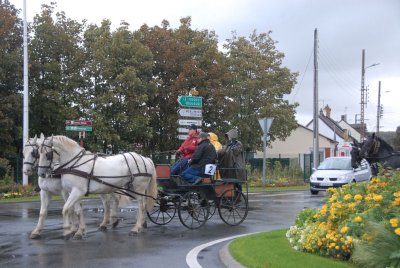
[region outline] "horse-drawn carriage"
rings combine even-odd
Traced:
[[[157,175],[157,183],[159,187],[158,195],[155,206],[152,210],[147,212],[148,218],[154,223],[160,225],[164,225],[168,223],[178,214],[179,219],[184,226],[190,229],[195,229],[202,226],[214,215],[217,210],[222,221],[229,225],[233,226],[238,225],[244,221],[248,212],[248,186],[246,178],[244,180],[233,178],[220,178],[216,179],[217,175],[205,175],[200,184],[194,185],[185,183],[179,176],[171,176],[170,171],[170,165],[156,165]]]
[[[39,182],[41,189],[41,210],[38,224],[31,234],[31,238],[36,238],[40,236],[47,213],[48,202],[51,194],[63,194],[66,202],[63,208],[63,222],[64,236],[67,240],[71,235],[78,239],[84,235],[86,227],[79,201],[82,196],[90,193],[99,194],[102,199],[105,211],[104,218],[99,228],[103,230],[110,219],[114,227],[118,223],[116,219],[117,201],[110,201],[107,195],[118,193],[137,199],[138,205],[138,210],[136,214],[136,222],[131,230],[130,234],[138,234],[145,225],[145,213],[147,209],[149,220],[159,225],[165,225],[172,220],[177,213],[182,224],[192,230],[201,227],[217,210],[222,220],[229,225],[238,225],[246,218],[248,211],[248,188],[246,179],[224,178],[216,180],[214,176],[207,176],[200,185],[189,185],[182,182],[179,177],[170,176],[170,165],[161,165],[155,166],[151,159],[132,152],[111,156],[98,155],[87,152],[74,141],[64,136],[53,136],[47,140],[42,134],[40,139],[35,138],[27,141],[24,150],[24,174],[31,174],[34,167],[38,167]],[[61,176],[48,176],[48,173]]]

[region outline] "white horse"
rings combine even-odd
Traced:
[[[156,169],[153,161],[134,152],[105,157],[90,154],[86,154],[85,150],[80,147],[78,143],[64,136],[53,136],[49,139],[44,140],[41,146],[38,173],[40,176],[44,176],[49,170],[55,159],[60,164],[54,172],[62,175],[62,186],[71,193],[63,208],[64,232],[65,238],[72,233],[69,219],[70,211],[73,205],[84,195],[88,193],[111,193],[117,190],[121,190],[127,192],[135,198],[138,202],[138,211],[136,217],[136,223],[131,230],[130,235],[139,233],[141,230],[145,221],[145,209],[151,210],[154,206],[157,195]]]
[[[41,205],[38,223],[35,228],[31,233],[30,238],[32,239],[36,239],[40,238],[44,225],[45,220],[47,216],[48,208],[52,195],[61,195],[66,202],[70,193],[63,189],[60,177],[45,177],[39,176],[38,180],[38,184],[41,190],[40,191]],[[28,175],[32,175],[35,168],[37,167],[39,159],[39,149],[44,138],[42,133],[39,140],[36,136],[30,139],[25,143],[23,153],[24,158],[23,169],[24,174]],[[117,211],[118,201],[119,198],[114,193],[110,195],[100,195],[104,208],[104,215],[103,220],[99,227],[100,231],[105,231],[107,229],[106,225],[110,222],[114,228],[118,225]],[[80,239],[86,234],[86,226],[83,215],[83,210],[80,203],[76,202],[74,207],[74,211],[71,216],[71,227],[74,234],[74,239]],[[78,224],[78,229],[75,228]]]

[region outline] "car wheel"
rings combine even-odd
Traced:
[[[310,190],[311,194],[313,195],[317,195],[319,192],[320,191],[314,190]]]

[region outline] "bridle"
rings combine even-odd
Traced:
[[[70,163],[74,162],[74,164],[82,158],[85,154],[85,149],[83,149],[76,155],[71,159],[62,165],[56,167],[58,168],[54,169],[53,168],[55,165],[53,165],[54,155],[54,153],[60,156],[60,155],[55,149],[53,145],[53,138],[51,138],[50,143],[49,145],[44,142],[42,144],[40,149],[42,154],[44,150],[46,159],[50,162],[47,166],[37,166],[40,168],[44,168],[50,170],[50,172],[55,172],[56,170],[60,170],[64,168],[70,164]],[[48,150],[45,148],[50,148],[50,151],[46,151]]]
[[[26,147],[33,147],[33,149],[31,153],[32,158],[33,156],[34,161],[32,162],[24,161],[23,164],[31,165],[32,167],[36,165],[39,158],[40,157],[39,152],[39,147],[36,142],[33,145],[28,139],[28,144],[25,144]]]
[[[50,164],[46,166],[37,166],[40,168],[44,168],[52,170],[51,169],[53,165],[53,161],[54,155],[55,152],[58,156],[60,156],[58,152],[54,149],[53,144],[52,138],[50,142],[52,144],[48,145],[44,143],[46,142],[44,140],[40,148],[40,153],[44,153],[42,152],[45,151],[45,155],[47,160],[51,162],[48,163]],[[44,148],[50,148],[50,151],[48,151]],[[36,152],[39,154],[39,151]]]

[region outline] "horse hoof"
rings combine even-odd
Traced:
[[[100,226],[98,229],[100,230],[98,231],[105,232],[107,231],[107,227],[105,226]]]
[[[138,232],[134,231],[130,231],[129,236],[137,236],[138,234]]]
[[[41,238],[41,235],[39,234],[31,234],[30,237],[30,239],[36,239],[34,240],[39,239]]]
[[[112,228],[116,228],[117,227],[119,223],[119,219],[118,219],[112,224]]]
[[[73,240],[82,240],[83,236],[79,234],[75,234],[73,237]]]
[[[64,235],[64,240],[69,240],[72,239],[70,238],[74,236],[73,235],[71,232],[70,234]]]

